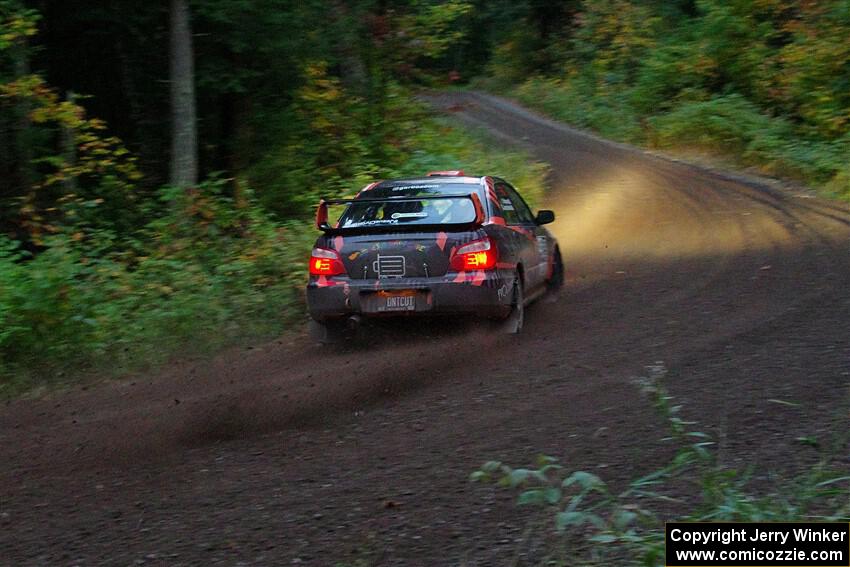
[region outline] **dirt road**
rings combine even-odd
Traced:
[[[802,193],[750,184],[590,138],[497,99],[470,93],[437,96],[435,103],[467,123],[491,129],[500,140],[524,145],[552,167],[552,189],[546,204],[558,212],[555,226],[568,270],[567,288],[555,303],[539,303],[528,312],[526,333],[518,338],[488,335],[473,329],[442,330],[333,353],[298,337],[225,354],[207,362],[176,365],[154,377],[143,376],[37,400],[19,400],[0,408],[0,565],[503,565],[513,556],[524,523],[508,496],[467,482],[468,474],[488,458],[523,465],[542,452],[616,482],[652,469],[667,452],[662,423],[632,381],[646,365],[661,361],[669,369],[668,383],[687,417],[721,441],[721,458],[735,464],[753,464],[757,475],[790,473],[818,459],[818,449],[794,440],[808,436],[828,445],[837,430],[847,429],[850,370],[850,210]],[[847,445],[838,451],[837,464],[850,469]]]

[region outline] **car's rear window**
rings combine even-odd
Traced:
[[[403,225],[467,224],[474,221],[476,216],[475,208],[471,199],[459,198],[408,200],[397,202],[392,198],[405,197],[438,197],[442,195],[465,196],[477,190],[475,184],[433,184],[424,183],[380,186],[362,193],[359,197],[371,201],[359,203],[355,201],[348,206],[339,219],[339,228],[357,228],[361,227]],[[386,202],[374,200],[387,198]]]

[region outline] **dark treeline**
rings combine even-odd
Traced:
[[[462,18],[473,9],[466,3],[239,0],[203,0],[189,3],[194,69],[199,167],[201,178],[218,171],[227,178],[242,172],[262,185],[294,185],[308,181],[309,172],[337,166],[342,177],[354,174],[348,163],[365,158],[377,165],[390,159],[387,141],[395,137],[392,98],[402,85],[431,82],[448,71],[464,34]],[[149,192],[169,182],[173,125],[170,91],[173,47],[169,40],[172,17],[169,3],[147,3],[124,0],[86,3],[2,0],[0,8],[12,31],[15,18],[34,29],[21,32],[2,53],[4,82],[32,72],[53,88],[61,101],[71,100],[106,124],[106,132],[119,138],[133,155],[141,175],[135,186]],[[26,195],[39,173],[31,164],[32,159],[61,154],[61,145],[42,129],[20,124],[33,101],[13,103],[7,96],[3,109],[9,152],[4,152],[1,197],[6,212],[0,222],[6,231],[15,224],[13,201]],[[286,190],[263,188],[263,202],[278,214],[291,212]],[[51,198],[42,198],[40,205],[54,205]]]
[[[270,143],[305,133],[293,116],[299,92],[311,78],[310,65],[320,65],[326,75],[340,81],[347,94],[361,97],[368,104],[375,156],[380,157],[388,83],[429,85],[445,82],[453,70],[463,79],[487,72],[494,48],[515,41],[519,30],[528,30],[523,46],[529,53],[527,71],[556,71],[556,50],[550,46],[569,30],[580,3],[576,1],[491,1],[461,2],[369,0],[198,0],[190,2],[197,94],[201,171],[238,171],[256,163]],[[87,3],[84,9],[77,3],[44,1],[8,2],[38,11],[38,34],[30,40],[27,67],[40,74],[62,94],[77,93],[89,115],[99,117],[137,156],[148,187],[167,183],[171,108],[169,96],[169,4],[115,0]]]

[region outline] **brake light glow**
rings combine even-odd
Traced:
[[[450,264],[453,270],[458,271],[466,271],[489,270],[495,268],[497,261],[497,250],[489,237],[481,240],[475,241],[462,246],[456,250],[450,260]]]
[[[321,248],[314,248],[311,255],[309,266],[309,274],[319,276],[333,276],[347,273],[339,256],[335,251]]]

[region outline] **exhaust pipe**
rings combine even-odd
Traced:
[[[354,331],[358,331],[362,324],[362,320],[361,315],[355,314],[350,316],[347,320],[347,326],[349,330]]]

